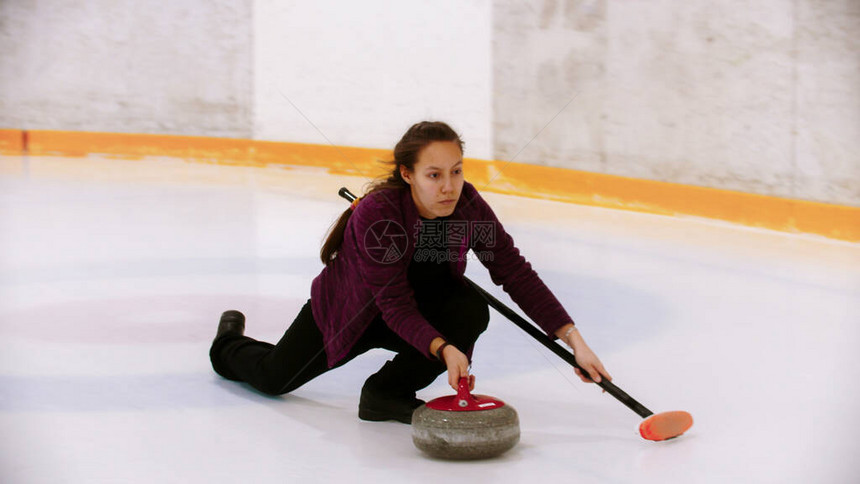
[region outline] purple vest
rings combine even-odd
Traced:
[[[313,281],[311,287],[311,304],[314,318],[323,336],[329,366],[333,366],[348,353],[375,317],[381,313],[384,321],[395,333],[430,358],[429,347],[434,337],[442,337],[418,311],[413,291],[407,280],[407,267],[415,255],[422,256],[427,237],[438,235],[444,237],[455,278],[463,278],[466,266],[466,255],[469,248],[489,271],[492,281],[503,288],[526,314],[552,337],[559,327],[574,322],[515,246],[512,238],[507,234],[491,209],[471,183],[465,182],[453,214],[440,227],[441,233],[435,235],[435,230],[418,230],[421,221],[409,189],[390,189],[377,191],[363,198],[348,221],[344,235],[344,241],[336,257]]]

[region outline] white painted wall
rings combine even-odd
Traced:
[[[252,135],[251,112],[251,1],[219,0],[186,0],[146,2],[131,0],[0,0],[0,128],[47,129],[219,136],[248,138]]]
[[[696,0],[681,2],[668,0],[634,1],[581,0],[530,2],[498,0],[494,7],[494,155],[498,158],[634,177],[851,205],[860,205],[860,4],[855,0]],[[539,131],[539,135],[523,151],[523,147]]]
[[[261,139],[382,148],[392,148],[411,124],[426,119],[447,121],[465,139],[467,156],[485,158],[492,157],[491,120],[492,73],[491,38],[491,2],[487,0],[448,0],[424,2],[386,0],[344,1],[331,0],[313,1],[256,0],[254,17],[255,85],[254,105],[255,137]]]

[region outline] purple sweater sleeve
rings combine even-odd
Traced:
[[[479,194],[475,192],[475,204],[481,220],[489,223],[489,230],[493,230],[490,237],[486,233],[475,241],[475,251],[491,251],[493,255],[492,260],[480,258],[481,262],[489,271],[492,281],[497,285],[501,285],[517,305],[551,337],[555,338],[555,332],[564,325],[575,323],[557,299],[532,268],[530,263],[521,255],[512,238],[505,230],[492,210]]]
[[[378,222],[392,222],[389,234],[404,231],[403,236],[409,240],[404,228],[397,221],[401,219],[398,213],[391,204],[376,197],[368,197],[362,201],[359,207],[351,217],[352,233],[358,254],[358,269],[362,275],[362,281],[370,290],[386,324],[398,335],[429,358],[434,359],[430,352],[430,344],[435,337],[444,338],[419,312],[413,291],[407,279],[407,270],[411,252],[407,246],[403,251],[402,257],[396,261],[384,262],[375,254],[368,250],[367,243],[375,239],[364,236],[371,230],[380,234]]]

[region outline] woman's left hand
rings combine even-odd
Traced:
[[[588,383],[594,382],[599,383],[603,377],[610,382],[612,378],[605,369],[599,359],[587,345],[583,341],[582,345],[578,345],[574,350],[574,355],[578,364],[587,372],[588,376],[584,375],[577,367],[575,371],[582,381]]]
[[[569,335],[566,342],[570,345],[573,350],[576,361],[586,374],[575,367],[575,371],[582,381],[588,383],[595,382],[599,382],[604,378],[611,382],[612,378],[604,367],[601,361],[585,342],[578,330],[574,330]]]

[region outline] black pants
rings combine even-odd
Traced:
[[[378,372],[367,379],[365,386],[379,392],[396,396],[409,396],[432,383],[446,368],[442,362],[428,358],[393,332],[379,316],[374,320],[349,353],[332,368],[328,368],[322,335],[314,321],[309,299],[279,342],[275,345],[234,334],[225,334],[214,340],[210,352],[210,358],[215,372],[228,379],[246,382],[263,393],[277,395],[288,393],[329,370],[341,366],[361,354],[373,348],[385,348],[397,353],[394,358],[386,363]],[[488,307],[482,297],[470,286],[454,283],[429,291],[416,292],[419,311],[448,341],[464,352],[470,352],[479,335],[486,329],[489,321]]]

